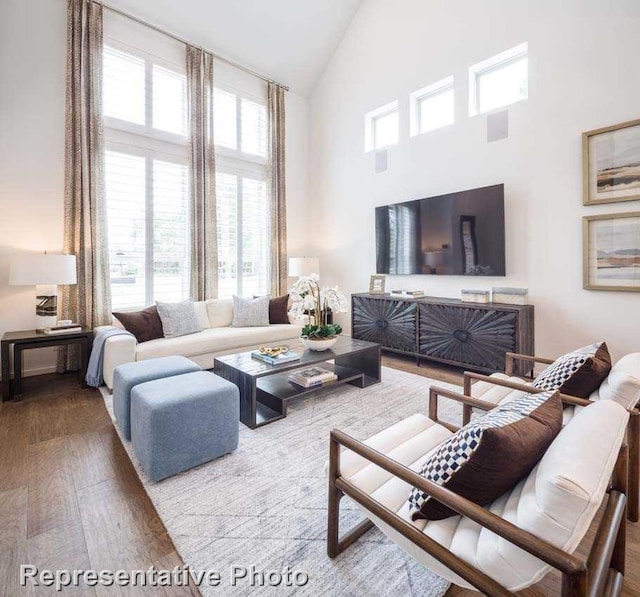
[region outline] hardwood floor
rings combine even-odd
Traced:
[[[78,387],[75,375],[49,375],[24,380],[24,402],[0,404],[0,580],[0,597],[54,594],[55,588],[19,589],[18,584],[19,565],[26,563],[49,569],[147,569],[152,565],[158,569],[172,569],[182,563],[163,525],[145,492],[117,436],[98,391]],[[86,587],[64,590],[62,594],[83,596],[118,595],[156,595],[166,597],[200,595],[196,588],[148,588]]]
[[[79,388],[74,375],[50,375],[25,379],[24,401],[19,403],[0,403],[0,580],[0,597],[12,597],[32,594],[31,590],[19,589],[17,584],[19,565],[26,563],[49,569],[146,569],[152,565],[160,569],[172,569],[182,563],[164,527],[140,482],[123,448],[97,391]],[[158,595],[166,597],[200,595],[196,588],[84,588],[68,589],[61,594],[97,597],[103,595]],[[424,364],[418,368],[414,359],[385,355],[383,365],[452,383],[461,383],[461,373],[456,369]],[[640,595],[640,524],[629,525],[627,571],[623,596],[628,597]],[[560,594],[558,578],[550,575],[539,587],[522,592],[522,597],[540,597]],[[447,593],[447,597],[470,597],[479,593],[454,588]],[[56,594],[54,589],[40,587],[33,595]]]

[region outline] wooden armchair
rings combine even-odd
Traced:
[[[363,442],[335,429],[330,437],[327,553],[334,559],[375,525],[397,545],[426,567],[457,585],[476,589],[489,596],[507,597],[538,582],[553,568],[562,573],[562,597],[613,597],[621,593],[625,566],[627,447],[623,443],[628,414],[617,404],[603,402],[578,414],[556,439],[534,471],[507,495],[484,508],[426,479],[414,470],[441,441],[458,428],[454,425],[438,420],[438,397],[444,397],[462,403],[464,407],[491,410],[494,404],[435,387],[430,389],[429,406],[430,418],[416,414]],[[461,518],[454,524],[444,521],[411,521],[407,502],[411,487],[417,487],[458,513]],[[339,510],[341,498],[346,495],[359,505],[368,518],[342,537],[339,532]],[[584,558],[574,553],[608,492],[607,504],[589,554]],[[589,445],[588,434],[600,429],[600,443]],[[504,506],[517,500],[516,514]],[[575,494],[566,488],[567,479],[577,487]],[[577,516],[576,499],[585,507]],[[554,523],[559,515],[562,524]]]
[[[640,411],[636,401],[627,399],[618,401],[629,411],[629,420],[627,438],[629,448],[628,485],[628,516],[630,521],[637,522],[640,517]],[[465,372],[463,386],[465,396],[474,397],[473,382],[481,382],[509,389],[518,392],[537,393],[543,391],[513,376],[514,366],[518,360],[534,363],[551,364],[555,360],[543,357],[507,352],[506,357],[505,375],[510,379],[506,379],[493,375],[489,376],[471,372]],[[567,407],[585,407],[594,404],[592,400],[561,394],[561,398]],[[463,424],[467,423],[470,419],[473,406],[465,405],[463,415]],[[502,400],[508,400],[511,396],[505,393]],[[618,363],[611,369],[614,375]],[[640,397],[640,387],[637,395]],[[625,356],[620,362],[624,362]],[[627,355],[631,357],[636,355]]]

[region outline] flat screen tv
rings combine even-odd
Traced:
[[[486,187],[400,203],[376,208],[376,251],[377,273],[397,275],[406,274],[486,276],[505,276],[504,184]]]

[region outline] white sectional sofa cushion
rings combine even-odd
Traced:
[[[302,326],[294,324],[276,324],[258,327],[236,328],[231,327],[233,316],[232,299],[214,299],[194,303],[196,317],[202,328],[201,332],[170,338],[161,338],[138,344],[132,336],[115,336],[107,339],[104,353],[103,374],[106,385],[110,390],[113,386],[113,370],[121,364],[154,358],[177,355],[189,358],[205,369],[213,368],[214,357],[231,353],[252,350],[264,344],[276,343],[297,347]],[[113,325],[122,327],[121,323],[114,319]]]
[[[167,356],[179,355],[189,357],[211,353],[220,350],[226,350],[238,348],[258,343],[278,342],[292,339],[292,328],[297,326],[278,324],[261,327],[233,328],[218,327],[206,329],[198,333],[172,338],[152,340],[138,345],[137,350],[137,361]],[[298,332],[294,337],[299,336],[299,327]]]

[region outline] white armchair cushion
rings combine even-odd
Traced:
[[[606,380],[604,380],[599,389],[592,393],[590,397],[591,400],[613,400],[621,404],[624,408],[629,409],[635,407],[640,399],[640,353],[630,353],[622,358],[614,364]]]
[[[471,396],[496,405],[500,404],[504,404],[514,399],[526,395],[526,392],[520,391],[483,381],[478,381],[472,385]],[[493,373],[490,377],[499,380],[508,381],[513,383],[526,384],[530,385],[530,383],[518,377],[511,377],[502,373]]]

